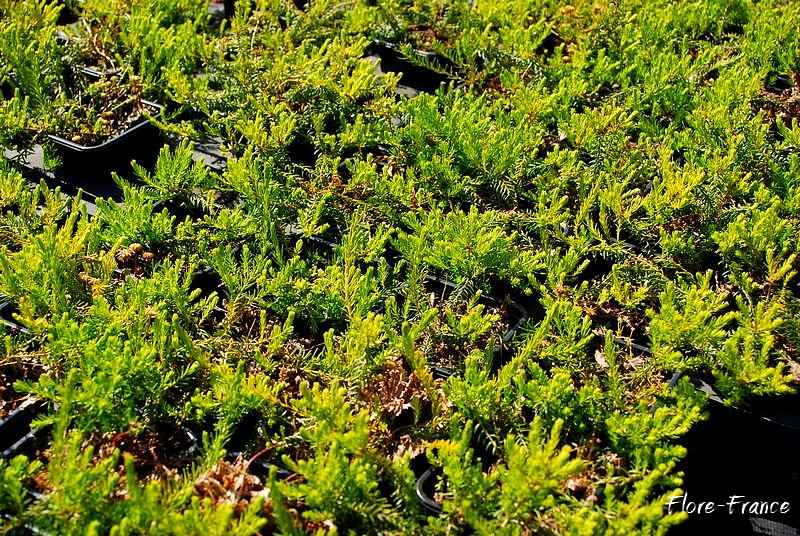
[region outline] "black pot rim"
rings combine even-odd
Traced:
[[[241,455],[243,459],[248,460],[248,467],[257,466],[264,475],[268,475],[272,467],[276,467],[277,471],[276,476],[278,480],[286,480],[295,474],[277,464],[267,462],[257,458],[253,459],[249,457],[242,451],[232,451],[234,452],[227,453],[224,459],[228,461],[234,460]],[[259,476],[257,473],[255,476]]]
[[[787,422],[779,418],[779,416],[765,414],[744,404],[738,404],[734,405],[726,403],[725,399],[718,393],[711,384],[701,379],[689,376],[690,380],[695,384],[697,390],[703,392],[711,402],[719,407],[732,411],[743,416],[747,416],[780,428],[785,430],[800,431],[800,418],[798,418],[796,423]],[[677,371],[671,378],[668,385],[670,389],[674,387],[681,378],[685,375],[685,371]],[[799,396],[796,392],[787,396]],[[768,399],[771,397],[759,397],[763,399]]]
[[[9,318],[4,317],[14,311],[15,307],[13,303],[7,299],[4,295],[0,295],[0,323],[12,332],[17,332],[25,334],[30,334],[31,332],[28,328]]]
[[[43,401],[34,397],[30,397],[8,414],[4,419],[0,420],[0,432],[4,437],[8,434],[13,434],[13,430],[6,430],[17,426],[23,429],[18,432],[12,442],[0,454],[0,458],[9,459],[14,456],[29,442],[36,439],[38,435],[44,428],[38,428],[32,429],[30,425],[44,406]]]
[[[106,150],[116,145],[135,132],[151,126],[150,120],[145,117],[141,117],[134,125],[123,131],[109,138],[105,141],[99,144],[93,145],[83,145],[54,134],[47,134],[48,139],[57,145],[61,146],[74,152],[90,155],[93,153]],[[163,110],[163,106],[152,101],[142,100],[141,102],[146,106],[151,108],[157,113]]]
[[[437,516],[441,514],[443,510],[443,505],[430,497],[425,490],[425,488],[430,480],[436,475],[436,469],[432,466],[427,468],[417,480],[415,487],[415,494],[426,512]]]

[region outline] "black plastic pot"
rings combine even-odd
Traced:
[[[184,449],[184,453],[187,455],[191,455],[198,451],[199,447],[199,440],[196,434],[189,428],[185,426],[178,426],[178,433],[183,436],[183,440],[187,446]]]
[[[7,459],[20,454],[31,456],[35,454],[37,449],[43,446],[45,432],[44,428],[31,428],[31,423],[44,410],[44,403],[35,399],[28,399],[7,415],[5,419],[0,421],[0,457]]]
[[[224,3],[224,13],[227,18],[228,18],[232,17],[235,13],[235,0],[224,0],[223,5]]]
[[[13,316],[16,311],[16,307],[11,302],[6,300],[4,296],[0,295],[0,323],[4,326],[6,330],[14,334],[19,333],[28,334],[32,333],[26,327],[14,320]]]
[[[307,247],[322,255],[328,256],[332,255],[338,244],[330,240],[324,238],[313,236],[303,236],[303,230],[298,226],[290,224],[284,227],[284,231],[288,237],[289,236],[302,239],[305,248]]]
[[[750,423],[763,423],[778,430],[793,434],[798,447],[800,447],[800,392],[785,395],[765,396],[749,400],[737,406],[728,405],[716,391],[711,383],[700,377],[693,377],[691,382],[701,391],[707,395],[712,411],[720,408],[730,412],[738,418],[746,420]],[[684,375],[681,371],[674,374],[670,381],[670,387],[674,386]]]
[[[794,82],[791,76],[771,70],[767,75],[764,81],[764,86],[766,90],[772,93],[779,94],[791,89],[794,87]]]
[[[309,168],[314,168],[321,152],[316,148],[310,138],[306,136],[297,136],[286,148],[286,152],[287,156],[291,162]]]
[[[418,478],[415,485],[415,493],[416,497],[426,514],[433,516],[439,516],[443,511],[443,505],[434,499],[434,495],[437,482],[442,475],[439,469],[429,464],[426,459],[426,468]],[[474,534],[473,527],[467,526],[463,528],[463,534]]]
[[[75,172],[79,171],[88,175],[99,172],[106,173],[120,169],[128,169],[131,160],[148,161],[154,161],[155,154],[162,145],[162,140],[159,130],[144,117],[131,127],[97,145],[84,145],[76,143],[56,135],[47,135],[61,157],[64,169],[70,172]],[[162,110],[160,105],[147,101],[143,101],[155,114]]]
[[[294,475],[292,472],[277,465],[264,461],[259,458],[251,459],[248,462],[248,469],[250,473],[260,478],[265,484],[267,480],[272,467],[276,467],[276,475],[279,480],[286,480]],[[236,460],[240,455],[247,460],[247,456],[242,452],[235,451],[228,453],[225,457],[227,461],[232,462]]]
[[[727,405],[708,382],[696,378],[693,383],[708,396],[708,419],[696,425],[682,440],[688,452],[680,467],[686,474],[683,488],[691,500],[727,503],[732,495],[740,496],[739,501],[789,502],[791,507],[788,513],[743,512],[735,507],[732,514],[728,508],[718,508],[711,515],[690,515],[688,520],[674,529],[671,534],[695,534],[703,532],[738,534],[800,534],[800,402],[800,395],[761,398],[737,407]],[[677,382],[682,375],[677,373],[670,384]]]
[[[436,91],[439,87],[448,83],[451,77],[445,72],[453,67],[452,62],[440,55],[432,52],[417,50],[413,51],[415,58],[421,62],[435,65],[439,70],[435,70],[416,63],[403,55],[400,47],[391,43],[375,40],[366,52],[380,60],[380,69],[384,72],[395,72],[401,74],[400,84],[417,91],[431,93]],[[403,88],[398,87],[398,93],[405,92]]]
[[[159,129],[143,116],[130,127],[96,145],[84,145],[51,133],[48,138],[63,161],[61,171],[70,179],[82,179],[96,182],[98,173],[107,176],[112,171],[123,172],[130,169],[130,162],[135,159],[145,166],[154,163],[159,149],[163,144],[164,139]],[[143,99],[142,104],[148,108],[152,115],[157,115],[164,108],[159,104]],[[84,67],[79,73],[91,79],[100,79],[104,73]]]
[[[73,9],[66,5],[66,3],[62,0],[57,0],[56,3],[62,6],[59,15],[57,22],[58,25],[66,25],[76,23],[79,19],[79,14]]]
[[[435,516],[441,515],[442,510],[442,505],[433,498],[433,491],[435,486],[437,475],[436,469],[431,466],[426,469],[418,479],[416,483],[415,490],[416,496],[426,513]]]
[[[0,84],[0,96],[4,100],[9,100],[13,98],[15,91],[14,87],[7,79]]]
[[[86,209],[88,216],[93,217],[97,211],[95,200],[102,195],[98,192],[90,192],[62,180],[51,171],[44,169],[43,147],[37,144],[32,146],[30,154],[21,154],[17,151],[7,150],[5,154],[14,167],[28,182],[32,190],[41,182],[45,182],[50,189],[60,188],[62,198],[67,199],[67,209],[59,221],[61,224],[68,217],[71,211],[72,198],[81,193],[81,203]],[[37,213],[41,214],[41,207],[37,207]]]

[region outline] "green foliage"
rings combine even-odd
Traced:
[[[369,432],[368,421],[369,417],[366,412],[353,413],[346,401],[344,388],[334,385],[324,391],[318,384],[311,388],[303,387],[303,396],[296,404],[298,411],[306,420],[300,432],[313,448],[314,455],[311,459],[294,461],[288,458],[284,461],[295,471],[304,477],[305,482],[294,487],[284,486],[283,493],[288,497],[301,498],[309,509],[302,514],[305,519],[317,522],[329,520],[333,522],[332,527],[341,526],[368,532],[377,532],[397,521],[385,498],[381,497],[378,487],[378,468],[370,458],[367,449]]]
[[[10,526],[18,529],[23,526],[26,519],[26,511],[31,501],[26,486],[44,466],[37,460],[29,460],[24,456],[19,455],[9,460],[0,460],[0,508],[10,516]]]
[[[162,318],[155,317],[152,328],[156,337],[151,343],[139,340],[123,340],[111,330],[105,330],[91,322],[81,325],[65,317],[54,325],[50,336],[59,340],[59,352],[52,356],[54,362],[67,370],[65,383],[61,384],[52,376],[43,375],[36,384],[27,386],[29,390],[43,398],[51,400],[58,404],[76,408],[80,415],[75,424],[82,429],[106,431],[123,430],[140,422],[153,421],[166,418],[170,411],[169,392],[186,381],[197,370],[197,363],[192,360],[192,347],[185,345],[187,338],[175,319],[170,323]]]
[[[417,251],[424,263],[443,272],[459,284],[469,283],[474,284],[479,283],[483,277],[490,275],[506,276],[513,258],[515,236],[504,232],[498,214],[490,212],[482,213],[473,208],[468,212],[455,211],[444,214],[440,211],[436,210],[408,219],[407,223],[414,234],[398,233],[397,246],[407,257]]]
[[[3,9],[5,22],[0,37],[0,81],[20,90],[28,97],[33,105],[52,111],[52,100],[61,85],[62,64],[55,38],[59,6],[46,0],[33,0],[10,5]]]
[[[170,215],[166,209],[157,210],[153,205],[151,197],[142,189],[123,183],[122,187],[123,195],[123,203],[116,203],[101,199],[98,203],[99,210],[95,220],[97,224],[93,229],[93,240],[97,242],[97,246],[110,247],[124,244],[139,243],[152,247],[170,245],[175,239],[175,216]]]
[[[460,533],[497,534],[663,534],[686,517],[663,508],[682,483],[683,438],[700,421],[707,396],[695,389],[698,378],[707,382],[734,411],[797,389],[800,336],[797,244],[800,209],[800,7],[782,0],[633,0],[621,2],[417,1],[239,1],[229,18],[210,10],[207,0],[0,1],[0,283],[2,314],[0,417],[27,395],[45,403],[33,426],[42,426],[47,450],[0,463],[0,501],[10,532],[30,527],[54,534]],[[67,176],[48,134],[95,145],[151,112],[144,98],[165,105],[153,122],[167,146],[113,178],[120,196],[96,200],[90,192],[114,190],[105,174]],[[414,489],[424,455],[432,465],[441,515],[426,515]],[[203,437],[201,450],[185,448],[161,432],[178,426]],[[209,167],[198,151],[203,146],[222,157]],[[107,72],[97,80],[80,73],[85,65]],[[413,87],[435,78],[446,82],[439,88]],[[528,319],[512,333],[522,303]]]
[[[142,166],[134,164],[134,169],[138,179],[148,187],[154,200],[167,201],[178,201],[186,203],[191,203],[203,189],[211,187],[211,177],[206,167],[200,162],[193,162],[191,145],[184,140],[173,152],[166,145],[161,149],[153,175]]]
[[[232,430],[243,417],[249,413],[257,411],[263,415],[267,415],[271,406],[278,406],[280,390],[284,387],[279,383],[273,383],[269,378],[253,374],[246,374],[241,364],[234,370],[227,364],[213,365],[210,372],[211,380],[211,391],[204,393],[198,393],[191,401],[192,406],[199,416],[203,416],[209,412],[219,416],[220,423],[219,427],[224,430]],[[271,421],[276,418],[273,413]]]
[[[466,522],[480,533],[488,534],[495,530],[513,531],[536,526],[537,514],[553,507],[562,500],[560,489],[567,479],[578,474],[583,466],[583,461],[572,456],[570,446],[559,446],[562,421],[556,421],[548,435],[543,427],[540,418],[535,418],[526,439],[511,435],[506,438],[503,448],[505,462],[484,474],[480,467],[480,459],[475,459],[473,450],[469,446],[470,436],[469,425],[457,440],[436,442],[436,463],[442,467],[447,483],[447,490],[444,502],[444,511],[450,515],[461,514]]]
[[[46,315],[52,314],[58,316],[72,311],[75,306],[87,300],[86,290],[80,285],[77,276],[83,263],[89,227],[79,212],[73,212],[62,226],[50,225],[29,240],[19,251],[11,252],[4,246],[0,246],[0,293],[10,297],[18,304],[22,317],[32,324],[41,323]]]

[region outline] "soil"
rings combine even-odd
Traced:
[[[16,409],[25,398],[25,395],[16,391],[14,387],[14,383],[19,380],[30,381],[36,381],[42,371],[42,367],[31,362],[21,359],[16,359],[0,363],[0,420],[5,419],[10,412]]]
[[[755,103],[756,107],[764,110],[770,123],[774,125],[778,117],[788,126],[793,118],[800,119],[800,71],[795,71],[790,76],[773,73],[765,82],[765,86],[761,93],[761,98]]]
[[[454,370],[461,370],[464,365],[464,360],[472,351],[492,348],[501,343],[502,337],[511,327],[507,320],[510,315],[504,305],[496,306],[481,300],[484,307],[483,315],[487,316],[496,314],[501,317],[491,328],[474,342],[459,340],[455,337],[443,333],[442,326],[446,326],[446,318],[442,312],[427,331],[427,336],[420,341],[419,345],[426,357],[430,366]],[[460,315],[466,312],[465,304],[456,308],[455,313]],[[434,303],[434,306],[442,307],[443,303]]]
[[[128,432],[122,432],[95,437],[90,441],[98,446],[96,450],[98,458],[110,456],[115,449],[133,456],[135,469],[140,478],[151,480],[158,479],[174,478],[182,468],[186,467],[194,459],[194,451],[197,446],[197,439],[186,428],[163,425],[152,430],[148,429],[139,434]]]
[[[56,111],[62,119],[63,128],[55,134],[74,143],[86,146],[98,145],[124,132],[144,120],[146,114],[154,114],[159,110],[141,98],[141,87],[135,82],[121,83],[117,76],[96,78],[87,74],[89,84],[78,88],[70,106]]]

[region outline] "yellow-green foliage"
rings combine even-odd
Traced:
[[[206,0],[0,0],[0,312],[0,418],[28,395],[43,404],[37,420],[48,453],[0,461],[0,510],[12,531],[30,527],[54,534],[663,534],[686,516],[666,512],[664,500],[683,485],[681,440],[702,417],[706,399],[689,381],[702,376],[731,406],[794,391],[798,379],[800,188],[800,3],[780,0],[407,0],[239,0],[228,18],[210,13]],[[114,111],[143,105],[146,98],[166,105],[151,121],[169,135],[154,164],[142,161],[114,178],[87,172],[81,193],[61,182],[64,166],[48,134],[97,141],[115,133]],[[429,463],[440,515],[427,514],[415,496],[415,480]],[[227,162],[216,170],[196,161],[195,145],[212,139]],[[191,429],[200,441],[192,450],[164,432]],[[41,146],[48,175],[41,177],[25,164]],[[92,188],[113,183],[121,190],[116,199],[93,199]],[[436,91],[425,91],[412,72],[446,81]],[[98,81],[83,80],[80,66],[112,71]],[[526,306],[528,317],[512,332],[520,314],[512,299]]]

